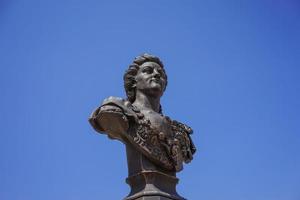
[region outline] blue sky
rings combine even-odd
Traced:
[[[235,1],[231,0],[191,1],[145,1],[141,0],[119,1],[101,1],[91,0],[81,1],[53,0],[49,1],[27,0],[1,0],[0,5],[0,71],[1,105],[0,119],[1,129],[0,152],[0,200],[46,200],[121,199],[128,194],[129,188],[124,181],[127,176],[125,149],[123,145],[96,133],[89,125],[87,119],[93,109],[108,95],[125,97],[122,78],[124,72],[135,56],[147,52],[157,55],[163,60],[169,77],[169,84],[162,101],[164,113],[172,118],[190,125],[194,130],[193,138],[198,150],[191,165],[186,165],[184,171],[178,174],[180,181],[177,192],[190,200],[300,200],[300,168],[300,78],[300,3],[296,0],[271,0]]]

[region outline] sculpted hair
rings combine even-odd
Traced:
[[[133,62],[125,73],[123,79],[124,77],[124,85],[126,93],[128,99],[132,104],[135,100],[136,94],[136,90],[135,86],[136,82],[135,77],[141,65],[146,62],[154,62],[160,65],[161,66],[166,78],[166,87],[167,85],[167,77],[166,73],[164,69],[164,66],[161,60],[157,57],[156,56],[145,53],[145,54],[139,56],[135,58]]]

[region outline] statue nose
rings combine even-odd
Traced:
[[[155,73],[154,78],[160,78],[160,74],[156,74]]]

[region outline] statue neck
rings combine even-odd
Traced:
[[[133,104],[134,105],[138,107],[139,109],[144,110],[152,110],[156,112],[159,112],[160,108],[160,97],[156,97],[150,96],[145,94],[140,91],[137,91],[136,94],[136,98]]]

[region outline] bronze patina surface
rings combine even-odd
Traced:
[[[128,177],[126,181],[131,187],[131,193],[124,199],[129,200],[168,200],[166,199],[180,200],[185,199],[176,193],[176,185],[178,181],[175,174],[183,169],[183,163],[188,163],[193,159],[193,155],[196,150],[191,138],[192,130],[189,126],[172,119],[167,116],[163,115],[160,100],[167,86],[167,76],[163,64],[158,57],[148,54],[144,54],[136,57],[124,75],[124,85],[127,96],[126,99],[115,97],[110,97],[104,100],[102,104],[92,114],[89,120],[94,129],[100,133],[107,134],[109,138],[119,140],[126,145],[126,149],[128,165]]]

